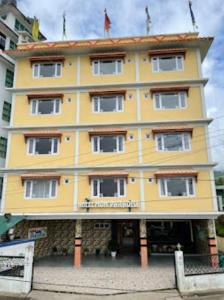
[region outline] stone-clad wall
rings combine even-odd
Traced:
[[[74,253],[75,228],[75,220],[36,220],[34,221],[23,221],[17,224],[15,228],[15,232],[16,236],[22,239],[28,239],[28,229],[38,227],[47,227],[47,237],[45,238],[37,239],[35,242],[35,251],[34,256],[37,257],[50,256],[53,252],[53,247],[57,247],[57,254],[62,254],[62,250],[70,255]]]
[[[111,223],[110,221],[106,221],[88,220],[83,220],[82,223],[82,252],[84,252],[87,248],[88,250],[88,254],[95,254],[96,249],[98,248],[100,249],[100,253],[103,254],[108,248],[108,244],[111,238],[111,228],[103,229],[97,228],[97,230],[94,226],[95,223],[103,223],[101,222]]]

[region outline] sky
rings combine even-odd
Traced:
[[[111,21],[111,37],[116,37],[144,35],[146,32],[146,27],[145,22],[146,18],[145,11],[145,6],[148,5],[152,22],[150,34],[158,34],[188,32],[193,31],[192,27],[191,18],[189,13],[188,0],[65,0],[17,0],[19,9],[26,15],[32,17],[35,15],[40,21],[40,31],[51,41],[55,41],[62,40],[63,14],[65,11],[66,17],[67,39],[72,40],[98,38],[103,38],[104,34],[104,9],[106,8]],[[218,163],[217,169],[224,169],[224,61],[223,57],[224,45],[224,9],[223,0],[193,0],[193,8],[200,36],[213,36],[215,39],[206,59],[203,64],[203,76],[210,79],[205,88],[205,93],[206,105],[208,117],[215,119],[209,127],[210,137],[210,147],[212,154],[212,160]]]

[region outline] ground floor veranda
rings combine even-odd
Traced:
[[[56,220],[24,220],[17,225],[15,233],[17,238],[30,238],[35,239],[35,264],[39,263],[53,265],[68,265],[78,267],[136,267],[140,266],[145,267],[150,266],[157,261],[158,265],[162,262],[168,262],[170,256],[173,262],[173,254],[179,243],[184,253],[214,253],[217,251],[213,220],[182,219],[162,220],[157,220],[99,219],[86,219],[82,220],[66,219],[58,219]],[[111,258],[111,252],[116,252],[116,258]]]

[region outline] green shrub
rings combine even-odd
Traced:
[[[224,237],[224,225],[219,223],[216,223],[216,232],[218,236],[223,237]]]

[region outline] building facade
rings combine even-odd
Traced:
[[[8,126],[10,121],[11,113],[12,92],[6,89],[8,88],[12,88],[14,81],[14,60],[3,51],[11,49],[16,49],[18,42],[33,42],[32,33],[32,20],[25,17],[20,10],[16,7],[16,1],[3,1],[0,5],[0,76],[1,80],[0,85],[0,149],[0,167],[5,167],[5,162],[8,140],[8,132],[4,128]],[[3,177],[0,177],[0,197],[1,199],[2,191]],[[40,35],[41,39],[45,38],[41,35]]]
[[[185,252],[216,252],[216,240],[213,221],[218,216],[211,157],[209,151],[207,126],[212,121],[207,118],[205,110],[204,86],[208,80],[202,77],[201,65],[212,42],[212,38],[201,38],[195,33],[179,34],[125,38],[22,44],[7,53],[16,61],[16,73],[14,85],[10,90],[13,94],[12,115],[9,128],[9,142],[6,167],[4,171],[4,191],[1,206],[2,214],[21,215],[25,218],[16,228],[17,236],[23,238],[31,237],[36,238],[36,257],[63,253],[74,254],[74,266],[81,266],[83,254],[104,254],[114,249],[120,256],[134,254],[139,255],[142,267],[148,266],[148,255],[155,253],[172,253],[180,242]]]

